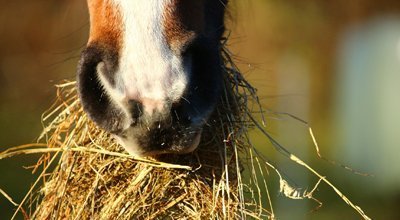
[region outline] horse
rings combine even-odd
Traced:
[[[211,114],[215,111],[223,85],[222,62],[220,55],[221,39],[225,29],[224,22],[227,0],[87,0],[90,18],[90,27],[88,43],[82,53],[77,69],[77,88],[83,109],[95,124],[115,137],[117,141],[133,156],[153,156],[163,154],[186,154],[194,151],[199,144],[202,132]]]

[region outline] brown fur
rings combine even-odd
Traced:
[[[88,45],[95,44],[101,45],[107,47],[111,47],[117,51],[121,48],[122,40],[122,19],[119,11],[118,10],[117,6],[113,5],[111,1],[107,0],[88,0],[88,5],[90,13],[90,34],[89,38]]]
[[[163,15],[164,23],[164,28],[165,32],[164,34],[168,44],[172,50],[179,52],[184,50],[185,46],[189,44],[196,36],[204,30],[204,12],[203,14],[204,6],[204,0],[172,0],[170,4],[167,6],[165,11]]]

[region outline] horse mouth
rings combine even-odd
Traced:
[[[144,131],[137,127],[131,127],[118,134],[114,134],[117,141],[131,155],[135,157],[140,157],[155,156],[163,154],[187,154],[193,152],[199,145],[202,133],[202,128],[198,126],[194,127],[175,128],[173,127],[167,128],[146,128]]]

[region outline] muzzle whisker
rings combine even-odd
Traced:
[[[174,110],[174,113],[177,119],[177,121],[180,121],[180,118],[176,110]]]

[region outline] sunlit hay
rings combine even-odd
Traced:
[[[223,59],[224,89],[217,109],[205,127],[199,149],[192,154],[176,156],[166,155],[155,158],[134,158],[126,153],[122,147],[118,145],[110,135],[96,127],[87,117],[80,105],[76,92],[75,82],[67,82],[57,86],[57,99],[54,105],[43,115],[44,131],[40,139],[43,143],[25,145],[9,149],[0,153],[0,159],[22,154],[43,154],[33,170],[41,174],[18,206],[4,191],[0,190],[1,194],[17,207],[13,219],[20,213],[27,219],[204,219],[275,219],[274,210],[265,176],[271,168],[278,176],[282,195],[292,199],[309,199],[317,203],[317,208],[323,204],[313,197],[313,193],[321,183],[326,183],[346,203],[356,211],[365,219],[370,219],[359,206],[355,205],[336,187],[325,177],[277,142],[264,128],[263,112],[254,88],[245,80],[232,61],[229,52],[225,49],[220,49]],[[314,174],[319,179],[311,190],[302,190],[292,186],[281,174],[280,170],[254,148],[248,136],[248,130],[253,127],[258,129],[278,152]],[[318,155],[322,158],[312,129],[308,127]],[[282,113],[307,125],[307,123],[289,114]],[[261,116],[261,120],[256,119],[255,115]],[[246,178],[242,177],[245,170]]]
[[[83,112],[77,96],[75,82],[67,82],[57,86],[57,102],[42,116],[45,128],[40,140],[45,140],[47,147],[31,145],[3,152],[3,158],[18,154],[43,153],[35,170],[43,170],[39,178],[18,209],[26,213],[30,219],[185,219],[247,219],[265,219],[271,217],[271,213],[262,207],[260,190],[253,187],[258,184],[257,180],[244,184],[241,177],[242,163],[250,158],[249,153],[252,147],[248,142],[247,136],[249,121],[246,116],[249,106],[249,100],[254,98],[255,91],[243,78],[233,64],[226,51],[221,51],[225,61],[224,70],[224,87],[219,106],[204,129],[201,144],[196,152],[188,155],[173,156],[169,155],[156,158],[134,158],[128,155],[121,146],[117,144],[111,136],[94,125]]]

